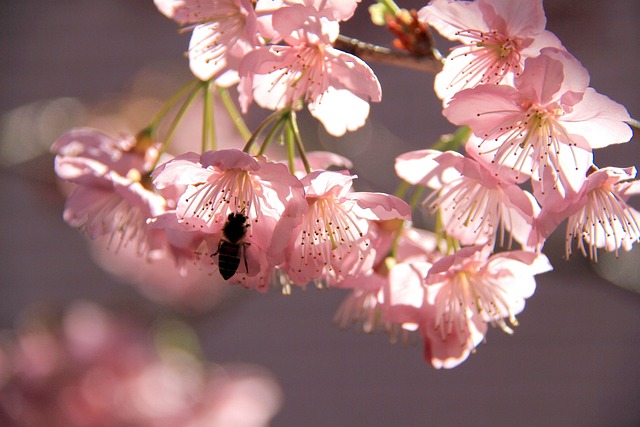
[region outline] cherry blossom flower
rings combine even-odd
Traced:
[[[161,195],[156,193],[146,178],[152,163],[157,157],[157,149],[146,145],[146,141],[126,136],[115,139],[99,131],[91,129],[73,129],[60,137],[52,146],[52,150],[57,153],[55,160],[55,169],[58,176],[65,181],[78,185],[67,199],[63,216],[66,222],[73,227],[81,228],[91,240],[107,235],[109,245],[115,245],[116,250],[131,243],[135,246],[138,254],[148,258],[154,257],[153,251],[165,249],[167,242],[166,237],[161,230],[152,230],[147,225],[148,219],[165,212],[167,208],[167,200]],[[136,142],[142,142],[142,146]]]
[[[617,253],[621,247],[628,251],[640,238],[640,213],[627,204],[629,197],[640,193],[640,184],[635,179],[636,169],[632,167],[623,169],[612,167],[592,170],[579,193],[573,198],[565,200],[558,200],[543,207],[531,236],[531,243],[541,247],[544,241],[557,227],[562,221],[568,218],[566,234],[566,257],[572,253],[572,246],[575,241],[583,256],[589,256],[592,260],[597,261],[597,249],[602,248],[609,252]]]
[[[541,182],[541,194],[558,193],[563,197],[578,191],[581,187],[588,169],[592,163],[592,150],[614,144],[628,141],[632,135],[630,127],[624,122],[630,118],[623,106],[587,87],[589,79],[586,69],[574,58],[564,51],[546,47],[538,57],[527,59],[525,70],[515,80],[514,87],[502,85],[483,85],[457,93],[443,113],[453,124],[469,126],[477,138],[469,141],[466,147],[467,151],[484,161],[501,176],[512,175],[517,184],[532,176]]]
[[[460,46],[454,47],[444,62],[444,69],[435,77],[435,92],[446,104],[456,92],[482,84],[512,84],[514,78],[522,73],[525,60],[529,57],[537,56],[543,47],[561,47],[560,41],[550,32],[545,30],[546,20],[541,0],[479,0],[473,1],[455,0],[433,0],[419,11],[419,18],[435,28],[438,32],[448,39],[461,42]]]
[[[374,232],[382,242],[374,266],[371,270],[356,277],[347,277],[340,286],[353,289],[337,310],[334,320],[342,329],[353,323],[360,324],[366,333],[381,331],[388,333],[394,342],[399,338],[407,341],[411,334],[415,332],[426,315],[420,311],[424,305],[424,278],[432,263],[440,257],[437,247],[437,239],[433,233],[408,226],[398,229],[397,221],[375,223]],[[395,257],[389,257],[388,252],[394,239],[396,242]],[[392,230],[386,230],[390,225],[395,225]],[[399,231],[400,237],[395,236]]]
[[[425,288],[424,279],[433,264],[442,257],[442,249],[438,245],[438,240],[435,234],[425,230],[409,227],[402,231],[398,242],[395,261],[389,265],[389,279],[383,291],[383,309],[384,317],[388,322],[398,324],[405,330],[416,330],[430,315],[431,308],[425,306]]]
[[[247,234],[241,243],[244,247],[240,256],[247,261],[246,272],[243,264],[239,267],[234,280],[248,287],[267,289],[273,265],[267,261],[267,251],[277,223],[290,203],[304,204],[303,188],[297,178],[290,174],[284,164],[268,162],[260,157],[254,157],[236,149],[209,151],[202,154],[188,153],[179,156],[162,165],[154,171],[154,184],[161,189],[175,185],[186,185],[188,189],[180,196],[174,214],[183,230],[192,230],[204,233],[209,254],[215,253],[223,234],[223,229],[231,214],[240,214],[247,218]],[[292,232],[286,229],[281,231],[286,238]]]
[[[396,173],[411,184],[422,184],[438,191],[425,200],[430,210],[439,214],[445,231],[465,245],[486,244],[493,246],[499,233],[501,244],[504,244],[505,231],[523,246],[528,240],[534,218],[539,209],[533,197],[514,183],[499,179],[479,162],[451,151],[443,153],[436,150],[420,150],[403,154],[396,159]]]
[[[434,326],[436,310],[434,306],[428,303],[425,278],[435,262],[442,258],[438,249],[436,236],[432,233],[410,227],[402,230],[400,235],[395,258],[387,258],[375,269],[373,274],[363,276],[353,281],[355,290],[343,301],[333,320],[342,327],[346,327],[349,323],[362,323],[365,332],[385,331],[393,341],[413,342],[418,334],[423,338],[425,360],[436,368],[455,366],[468,357],[469,351],[482,341],[487,325],[478,319],[467,331],[454,331],[444,340]],[[357,287],[357,282],[367,281],[367,288]]]
[[[426,299],[428,304],[433,307],[434,315],[424,327],[425,335],[428,340],[429,354],[433,357],[437,354],[437,364],[432,358],[432,364],[450,369],[465,360],[473,349],[481,340],[486,330],[486,322],[499,327],[508,334],[514,331],[506,324],[506,318],[513,326],[517,325],[516,315],[524,309],[526,299],[533,295],[536,285],[533,276],[551,270],[551,265],[544,255],[526,251],[511,251],[490,255],[492,249],[488,246],[469,246],[461,249],[452,255],[444,257],[434,263],[426,277]]]
[[[280,221],[273,232],[274,240],[269,251],[273,264],[278,264],[294,284],[305,285],[310,282],[338,285],[349,276],[357,276],[372,268],[376,254],[369,238],[370,221],[375,221],[410,218],[410,208],[406,203],[396,197],[381,193],[350,192],[353,179],[357,178],[345,172],[315,171],[300,179],[305,189],[307,206],[295,208],[301,212],[301,216],[292,215],[290,221]],[[284,232],[288,229],[293,229],[293,235]]]
[[[376,269],[375,281],[366,278],[371,288],[356,288],[341,305],[334,319],[342,328],[351,323],[362,323],[365,332],[383,331],[390,334],[392,341],[413,342],[418,335],[422,337],[424,344],[424,359],[435,368],[452,368],[463,362],[477,345],[483,341],[487,328],[486,320],[479,316],[472,316],[465,328],[452,328],[443,335],[443,327],[435,327],[438,321],[439,309],[433,302],[433,289],[428,286],[425,280],[434,266],[441,260],[445,262],[452,257],[443,258],[438,251],[434,234],[408,227],[402,233],[398,241],[397,256],[394,260],[387,258],[382,266]]]
[[[204,81],[215,78],[218,85],[227,86],[237,83],[237,68],[242,56],[259,44],[257,32],[257,18],[251,0],[210,0],[206,1],[192,0],[154,0],[157,7],[164,15],[176,21],[181,25],[189,25],[184,28],[193,30],[189,46],[189,57],[191,70],[195,76]]]
[[[419,333],[423,341],[423,354],[425,361],[437,369],[457,366],[467,358],[471,349],[475,348],[484,338],[486,331],[486,324],[478,319],[474,319],[465,330],[453,330],[443,339],[438,329],[434,328],[436,309],[428,300],[428,290],[425,284],[425,278],[433,266],[430,262],[415,260],[414,261],[396,264],[389,272],[389,283],[385,294],[384,311],[386,320],[394,324],[400,325],[401,331],[405,333]]]
[[[364,125],[369,112],[369,101],[378,102],[381,98],[380,85],[372,70],[359,58],[331,47],[339,32],[338,22],[313,7],[296,4],[274,11],[272,19],[273,27],[288,45],[259,47],[245,56],[239,70],[242,81],[240,86],[242,107],[245,111],[253,100],[263,108],[277,110],[291,108],[300,108],[299,102],[306,103],[312,115],[321,121],[330,135],[341,136],[347,131],[352,131]]]

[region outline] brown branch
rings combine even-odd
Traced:
[[[340,35],[334,43],[334,47],[345,52],[352,54],[360,58],[366,62],[374,62],[392,65],[427,73],[436,74],[442,69],[442,58],[437,50],[433,50],[431,55],[419,57],[411,55],[407,52],[395,50],[360,41],[356,39]]]

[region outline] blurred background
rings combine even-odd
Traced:
[[[66,129],[85,124],[134,132],[146,123],[165,98],[191,78],[184,55],[190,34],[179,34],[177,25],[160,14],[150,0],[26,0],[0,3],[0,190],[1,194],[0,325],[5,338],[35,312],[64,311],[78,302],[116,308],[157,329],[160,320],[175,319],[199,341],[197,353],[209,363],[225,364],[242,362],[271,373],[273,426],[506,426],[640,426],[640,250],[620,254],[619,260],[604,253],[595,268],[578,254],[564,261],[564,233],[558,233],[544,249],[556,270],[537,278],[538,289],[519,318],[520,325],[512,337],[493,329],[471,358],[453,370],[435,370],[423,361],[421,345],[391,345],[387,336],[338,330],[331,318],[346,293],[336,290],[295,290],[290,297],[273,290],[265,295],[205,282],[187,289],[176,279],[157,278],[159,290],[142,278],[125,271],[126,256],[106,263],[121,266],[119,278],[98,267],[84,238],[62,221],[64,198],[54,177],[50,144]],[[393,171],[393,157],[408,150],[425,148],[453,128],[441,117],[441,105],[432,92],[433,76],[371,63],[383,87],[383,102],[374,104],[366,127],[339,140],[329,137],[314,120],[302,117],[306,141],[349,157],[354,163],[358,191],[393,191],[398,182]],[[544,0],[548,26],[590,72],[592,87],[626,106],[632,117],[640,118],[640,3],[636,0]],[[386,46],[392,36],[369,23],[364,1],[355,18],[341,27],[343,34]],[[595,152],[598,166],[640,166],[637,131],[632,142]],[[423,2],[398,2],[405,8],[419,8]],[[182,129],[182,140],[189,141],[189,129]],[[248,122],[255,124],[259,113],[254,111]],[[0,370],[6,361],[0,354]]]

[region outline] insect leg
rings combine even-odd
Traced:
[[[210,257],[213,257],[219,254],[220,253],[220,249],[223,243],[223,240],[221,239],[218,244],[217,250],[216,252],[211,254]]]

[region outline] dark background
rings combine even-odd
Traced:
[[[528,303],[513,337],[491,329],[486,342],[466,363],[453,370],[434,370],[422,360],[422,346],[390,345],[386,336],[340,331],[330,321],[344,294],[337,290],[297,291],[291,296],[240,292],[233,304],[190,320],[202,338],[207,357],[217,362],[238,361],[258,363],[272,371],[281,383],[285,397],[284,407],[274,421],[274,426],[640,426],[640,295],[601,279],[580,255],[564,262],[561,234],[545,250],[556,270],[538,278],[538,290]],[[47,147],[65,128],[79,124],[63,110],[48,111],[46,100],[68,96],[89,104],[102,102],[112,94],[128,90],[133,76],[146,65],[179,71],[186,81],[190,78],[183,55],[189,35],[177,35],[177,25],[157,12],[151,0],[23,0],[0,3],[0,111],[3,115],[0,148],[2,154],[0,226],[2,230],[0,266],[0,328],[12,328],[23,310],[37,302],[63,305],[80,298],[106,303],[126,299],[140,305],[149,304],[132,289],[96,268],[80,235],[62,223],[63,199],[57,191]],[[314,130],[316,122],[306,121],[323,145],[351,157],[360,176],[358,190],[394,191],[393,157],[401,152],[425,147],[451,128],[441,116],[439,101],[432,95],[433,76],[372,64],[383,86],[383,103],[374,105],[366,128],[338,142]],[[546,0],[548,27],[590,71],[592,87],[625,105],[633,117],[640,118],[640,29],[640,3],[636,0]],[[640,257],[637,250],[618,260],[604,256],[599,267],[625,286],[640,286],[637,274]],[[595,152],[599,166],[640,166],[637,135],[629,144]],[[364,2],[355,20],[342,27],[345,34],[388,45],[390,36],[368,23]],[[17,129],[10,117],[26,110]],[[420,2],[405,2],[402,7],[420,7]]]

